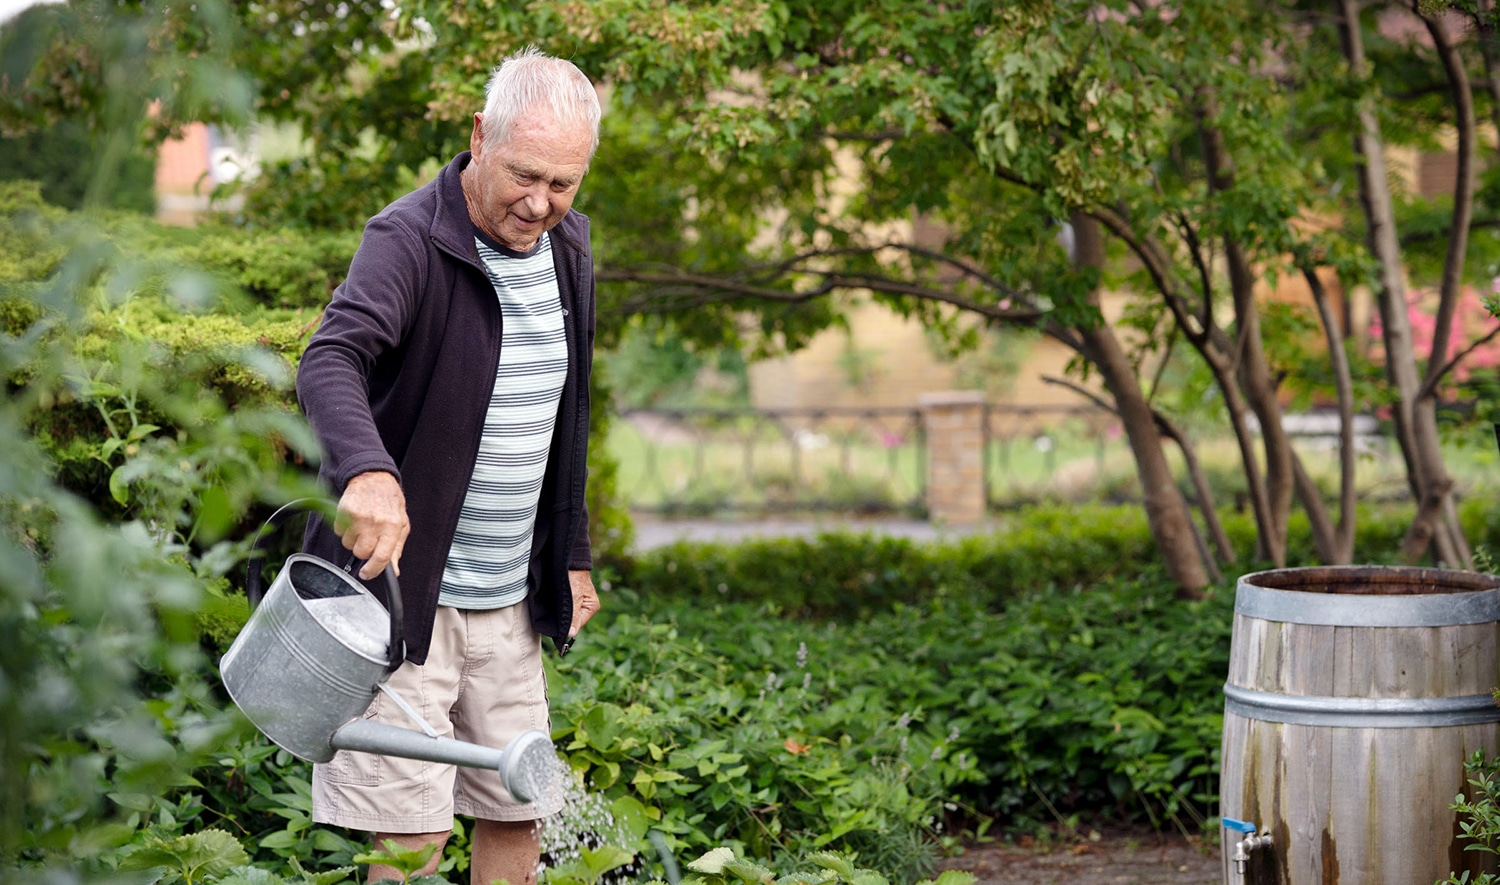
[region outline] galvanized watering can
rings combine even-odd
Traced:
[[[307,762],[328,762],[340,748],[497,770],[507,790],[521,802],[536,800],[550,787],[558,765],[549,735],[536,730],[525,731],[501,750],[441,737],[385,681],[405,661],[400,590],[392,568],[385,570],[386,606],[344,570],[311,555],[295,554],[288,559],[262,599],[260,572],[270,534],[313,499],[298,499],[277,510],[257,534],[248,565],[246,590],[252,609],[250,618],[220,662],[222,680],[231,698],[258,729],[279,746]],[[378,691],[383,691],[421,728],[420,732],[362,718]]]

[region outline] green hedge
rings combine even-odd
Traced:
[[[1005,515],[995,530],[953,541],[925,542],[864,532],[832,531],[804,537],[747,540],[737,545],[681,541],[610,563],[624,583],[667,598],[714,604],[729,601],[763,602],[786,614],[831,618],[864,617],[897,604],[916,605],[944,597],[959,597],[997,606],[1018,593],[1042,588],[1083,588],[1117,579],[1157,575],[1162,568],[1142,510],[1136,505],[1040,505]],[[1359,511],[1355,561],[1379,564],[1395,564],[1401,539],[1413,514],[1410,506],[1388,505]],[[1500,550],[1500,508],[1487,500],[1471,499],[1460,505],[1461,518],[1475,549]],[[1241,558],[1223,568],[1226,578],[1273,567],[1253,558],[1255,527],[1249,515],[1226,513],[1225,528]],[[1305,516],[1296,512],[1289,525],[1289,567],[1317,564]]]
[[[189,228],[165,227],[142,215],[123,212],[81,215],[46,204],[35,182],[0,182],[0,334],[19,336],[45,328],[49,338],[70,351],[71,369],[51,377],[38,377],[32,367],[15,370],[5,380],[12,390],[28,388],[46,402],[31,415],[31,433],[45,450],[62,485],[91,502],[111,518],[125,520],[144,515],[122,484],[129,461],[154,441],[199,432],[183,421],[215,421],[185,400],[222,403],[237,411],[265,409],[300,423],[292,382],[296,366],[334,287],[341,281],[360,238],[359,231],[248,230],[218,225]],[[601,441],[607,428],[609,392],[601,374],[596,380],[589,508],[593,538],[600,556],[621,555],[631,541],[630,522],[617,497],[614,467]],[[73,286],[86,293],[91,309],[60,324],[49,320],[49,297]],[[230,538],[250,535],[264,513],[258,510],[245,523],[227,528]],[[278,447],[293,466],[307,468],[293,447]]]
[[[787,613],[831,617],[861,617],[898,603],[915,604],[948,595],[996,603],[1024,588],[1070,587],[1138,574],[1153,567],[1155,549],[1139,507],[1037,507],[1010,514],[996,531],[955,541],[925,542],[870,533],[828,532],[811,537],[748,540],[734,545],[680,542],[640,554],[620,567],[624,583],[670,597],[714,603],[732,600],[766,602]]]

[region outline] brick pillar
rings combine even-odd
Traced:
[[[987,506],[984,477],[984,394],[977,391],[942,391],[922,395],[919,402],[926,430],[927,487],[926,492],[929,520],[936,523],[958,525],[979,523],[985,519]]]

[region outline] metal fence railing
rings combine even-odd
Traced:
[[[674,518],[817,513],[926,515],[930,431],[921,408],[829,407],[773,409],[637,409],[624,411],[612,427],[608,443],[619,464],[619,491],[632,509]],[[1085,405],[1028,406],[989,404],[982,406],[983,478],[986,505],[994,512],[1037,501],[1139,501],[1141,497],[1135,464],[1118,418],[1111,410]],[[1285,423],[1310,475],[1331,489],[1337,487],[1339,442],[1319,415],[1288,415]],[[1358,423],[1359,483],[1363,490],[1405,489],[1398,451],[1369,419]],[[1221,432],[1204,434],[1193,442],[1211,485],[1224,495],[1237,495],[1245,482],[1234,437]],[[1181,476],[1180,454],[1170,444],[1165,451]]]
[[[682,409],[625,411],[610,438],[620,465],[620,490],[634,509],[678,516],[754,512],[769,513],[799,511],[912,512],[921,510],[925,489],[925,429],[920,411],[913,408],[812,408],[760,410]]]
[[[1129,468],[1129,450],[1116,415],[1107,409],[1091,406],[1028,406],[989,404],[984,409],[986,499],[991,509],[1001,509],[1015,504],[1045,498],[1075,499],[1129,496],[1132,472]]]
[[[611,446],[620,463],[620,490],[633,509],[670,516],[833,511],[863,513],[925,513],[927,428],[920,408],[830,407],[785,409],[639,409],[623,412],[611,435]],[[984,407],[984,469],[987,497],[992,507],[1038,498],[1092,496],[1091,483],[1098,482],[1114,459],[1129,456],[1112,413],[1103,409],[1073,406],[1013,406],[996,404]]]

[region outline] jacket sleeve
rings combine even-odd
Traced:
[[[296,386],[299,402],[324,450],[323,475],[340,495],[350,478],[368,471],[384,470],[400,478],[400,471],[385,447],[373,417],[369,393],[371,378],[381,357],[399,347],[414,315],[427,269],[428,256],[419,235],[390,217],[382,214],[369,221],[345,282],[338,287],[298,366]]]

